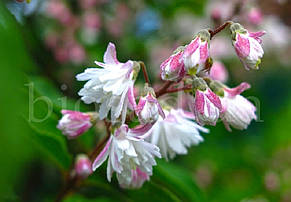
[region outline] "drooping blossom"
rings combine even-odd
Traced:
[[[211,79],[219,81],[224,83],[225,82],[226,82],[228,78],[228,74],[227,70],[223,64],[224,63],[218,62],[220,61],[215,61],[212,66],[210,71],[209,76]]]
[[[146,95],[141,97],[138,104],[136,108],[136,113],[138,116],[139,120],[141,124],[154,124],[158,119],[160,114],[164,119],[165,115],[158,101],[155,96],[154,91],[152,88],[145,86],[147,87],[144,87],[148,89]]]
[[[186,72],[183,60],[183,51],[178,51],[173,54],[166,60],[160,65],[161,74],[161,78],[164,80],[174,81],[178,82],[179,81],[185,76]]]
[[[83,178],[87,178],[93,171],[92,172],[92,167],[91,162],[87,155],[83,154],[79,154],[76,158],[75,165],[75,171],[78,177],[79,176]]]
[[[62,110],[63,117],[62,117],[57,126],[58,129],[61,130],[64,135],[67,136],[68,139],[73,139],[88,131],[88,129],[92,127],[92,123],[91,122],[93,117],[87,113],[77,112],[79,111]]]
[[[234,47],[237,54],[237,55],[247,70],[252,69],[258,69],[261,62],[261,58],[263,57],[264,52],[261,45],[262,41],[260,37],[264,35],[265,33],[264,31],[256,32],[249,32],[245,29],[239,24],[235,23],[231,25],[230,29],[232,33],[232,42]]]
[[[190,147],[192,145],[196,145],[203,141],[203,138],[200,136],[199,131],[207,133],[208,129],[204,128],[193,122],[194,118],[193,114],[185,111],[181,109],[176,110],[174,109],[168,110],[170,111],[164,109],[165,115],[166,115],[165,119],[159,116],[159,119],[154,125],[147,133],[149,135],[151,143],[157,145],[160,149],[162,156],[168,160],[174,158],[178,154],[182,155],[183,154],[187,154],[187,147]]]
[[[135,133],[124,124],[119,128],[118,128],[110,138],[104,148],[95,160],[92,167],[94,171],[103,164],[106,159],[108,159],[107,166],[107,178],[110,183],[112,176],[113,172],[116,172],[117,178],[121,187],[126,188],[139,188],[152,174],[152,166],[156,165],[155,157],[161,157],[158,147],[150,143],[146,142],[140,133]]]
[[[201,125],[206,125],[204,124],[211,125],[216,125],[216,123],[219,117],[222,107],[220,99],[217,95],[210,90],[210,88],[206,88],[206,90],[201,90],[197,89],[195,95],[195,99],[189,99],[190,103],[190,107],[192,111],[195,115],[195,120]]]
[[[80,81],[88,81],[84,86],[79,92],[79,95],[82,96],[82,100],[87,104],[93,103],[97,103],[100,105],[99,112],[99,117],[101,120],[105,118],[111,109],[111,121],[115,122],[120,115],[122,115],[122,122],[124,122],[129,102],[133,104],[136,100],[132,100],[133,96],[133,86],[135,79],[136,69],[135,68],[134,62],[130,60],[125,63],[121,63],[117,60],[116,55],[115,45],[113,43],[109,43],[106,51],[104,55],[104,63],[98,62],[97,61],[94,63],[103,68],[90,68],[86,69],[84,73],[78,74],[76,78]]]
[[[225,88],[224,91],[224,96],[221,100],[223,109],[221,114],[221,118],[225,125],[228,130],[232,130],[230,128],[231,125],[234,128],[241,130],[246,129],[250,123],[253,119],[256,120],[257,118],[256,113],[255,115],[256,108],[252,103],[242,96],[240,94],[245,90],[251,87],[250,86],[249,84],[244,82],[235,88],[229,89],[231,88]]]
[[[197,35],[185,48],[183,55],[183,59],[185,67],[188,72],[188,73],[193,74],[199,73],[200,71],[204,69],[205,65],[206,62],[209,57],[209,45],[210,35],[208,31],[206,30],[201,30]]]

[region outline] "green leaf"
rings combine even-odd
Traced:
[[[26,106],[24,114],[25,119],[32,130],[29,134],[29,137],[41,147],[48,155],[52,159],[63,169],[68,169],[71,163],[72,158],[68,151],[66,139],[64,135],[62,135],[61,131],[57,129],[58,120],[60,118],[53,110],[54,105],[52,99],[46,96],[40,94],[35,87],[31,82],[28,86],[28,91],[27,89],[24,91],[27,98]]]
[[[60,110],[65,109],[79,111],[87,111],[88,107],[81,102],[81,100],[74,100],[67,97],[62,94],[51,81],[45,78],[37,76],[30,76],[29,79],[30,83],[30,87],[34,89],[37,94],[47,97],[52,103],[57,113],[59,113]]]
[[[115,201],[109,198],[105,198],[101,197],[92,199],[86,198],[84,196],[76,194],[73,195],[65,199],[64,202],[113,202]]]
[[[151,179],[154,182],[160,185],[161,186],[166,188],[176,195],[180,200],[185,201],[196,201],[200,202],[205,201],[205,199],[202,193],[198,187],[192,179],[191,175],[188,171],[170,163],[162,160],[158,160],[158,165],[154,170],[154,174]]]
[[[56,114],[52,113],[48,118],[40,122],[34,122],[28,119],[27,120],[29,125],[33,131],[30,133],[30,137],[39,145],[40,145],[49,156],[52,159],[61,167],[64,169],[68,169],[70,166],[72,157],[71,156],[68,151],[66,140],[65,138],[57,128],[56,128],[58,121]],[[39,112],[40,112],[44,109],[38,108],[35,109]]]

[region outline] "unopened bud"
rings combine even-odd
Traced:
[[[77,176],[79,176],[83,178],[86,178],[93,172],[92,169],[91,161],[89,159],[87,155],[83,154],[79,154],[76,159],[75,165],[75,169]]]

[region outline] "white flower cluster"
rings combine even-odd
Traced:
[[[96,158],[91,159],[93,172],[107,160],[107,179],[111,182],[112,174],[116,173],[120,186],[124,188],[140,188],[146,180],[147,182],[153,173],[152,167],[156,165],[155,157],[168,159],[174,158],[177,154],[182,155],[187,154],[187,149],[193,145],[197,145],[202,142],[203,138],[200,133],[206,133],[210,131],[202,126],[207,125],[215,125],[220,118],[228,130],[231,130],[230,126],[237,129],[246,129],[252,120],[256,119],[255,106],[240,94],[251,86],[245,82],[235,88],[229,88],[222,83],[226,77],[226,71],[222,65],[217,62],[211,70],[212,61],[209,52],[210,32],[203,30],[196,35],[189,45],[180,48],[168,59],[161,64],[161,78],[168,81],[159,90],[155,90],[146,83],[143,94],[139,96],[139,101],[137,105],[134,86],[135,80],[141,67],[141,63],[129,60],[125,64],[117,61],[115,45],[110,42],[104,55],[104,63],[95,62],[101,68],[89,68],[83,73],[77,75],[78,81],[87,81],[79,93],[86,104],[95,103],[99,108],[99,112],[89,113],[63,111],[64,116],[60,121],[58,126],[68,138],[74,138],[85,132],[96,123],[98,114],[98,120],[105,120],[108,132],[107,141]],[[261,33],[256,34],[247,32],[239,25],[234,24],[229,27],[232,31],[235,50],[245,66],[249,69],[257,68],[263,52],[259,47]],[[176,108],[160,104],[157,98],[163,94],[181,91],[185,92],[184,100],[190,111],[184,106]],[[89,174],[88,159],[79,162],[76,173]],[[131,129],[129,125],[133,120],[134,115],[140,123]],[[184,87],[180,89],[182,83]],[[209,70],[208,74],[205,70]]]

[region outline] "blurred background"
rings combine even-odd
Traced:
[[[104,165],[85,181],[81,189],[69,195],[64,201],[204,201],[231,202],[235,201],[248,202],[291,201],[291,59],[291,22],[290,18],[291,4],[289,0],[217,0],[213,1],[197,0],[69,0],[33,0],[27,1],[1,0],[0,5],[0,68],[1,72],[0,127],[0,201],[53,201],[62,187],[64,174],[68,171],[77,154],[90,152],[94,146],[106,133],[102,123],[76,140],[68,141],[56,128],[61,108],[74,109],[79,105],[82,112],[94,109],[81,103],[77,94],[83,83],[76,81],[75,75],[88,67],[95,67],[94,60],[101,61],[108,42],[115,42],[117,49],[117,56],[120,61],[141,60],[147,65],[152,83],[159,84],[159,66],[179,45],[188,43],[196,32],[204,28],[213,28],[229,19],[239,22],[251,31],[265,30],[267,34],[263,37],[263,46],[265,54],[259,71],[246,71],[236,56],[227,31],[215,36],[211,43],[211,55],[215,62],[220,62],[228,71],[224,79],[229,86],[233,87],[244,81],[249,82],[253,87],[243,94],[257,106],[259,120],[252,123],[248,130],[227,132],[221,122],[215,127],[209,127],[212,133],[204,135],[205,141],[198,146],[190,148],[188,155],[178,156],[171,162],[159,161],[152,178],[139,190],[123,190],[119,188],[115,178],[111,184],[106,181],[106,169]],[[143,82],[141,74],[136,83],[142,88]]]

